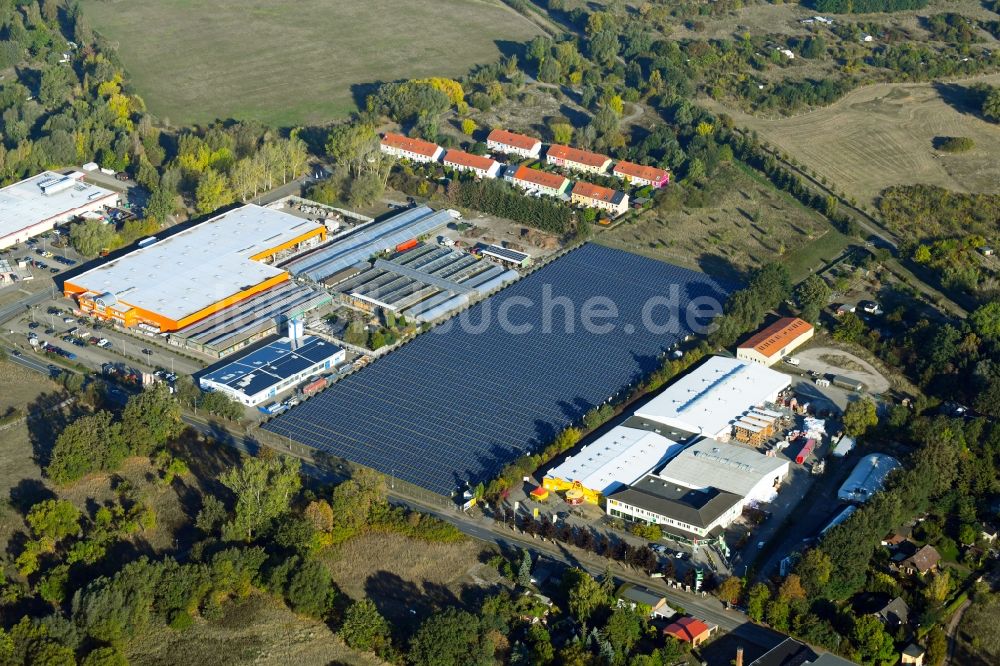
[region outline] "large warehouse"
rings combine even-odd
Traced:
[[[324,226],[282,212],[253,205],[246,205],[200,223],[67,280],[64,284],[65,295],[76,298],[81,310],[92,316],[130,327],[135,326],[151,332],[175,331],[212,315],[227,307],[265,291],[289,279],[288,272],[271,264],[287,252],[293,252],[320,242],[327,236]]]
[[[624,486],[632,483],[681,451],[683,446],[655,432],[622,426],[618,426],[566,459],[559,465],[549,470],[542,482],[545,488],[552,491],[564,490],[576,483],[592,497],[604,496]]]
[[[0,189],[0,250],[9,247],[51,230],[57,225],[71,220],[85,213],[102,211],[106,207],[117,206],[119,199],[118,193],[83,182],[83,173],[75,172],[65,175],[49,171],[37,175]]]
[[[759,365],[727,357],[714,356],[666,388],[663,392],[636,411],[635,415],[641,419],[659,423],[676,432],[707,436],[725,441],[730,438],[734,424],[755,407],[761,407],[775,402],[780,394],[791,385],[788,376]]]
[[[366,310],[380,310],[397,314],[421,322],[430,322],[468,304],[471,299],[483,296],[519,278],[517,271],[504,269],[491,262],[478,259],[470,254],[432,245],[423,244],[385,259],[377,259],[371,267],[350,278],[332,286],[351,304]]]
[[[279,339],[231,361],[199,378],[201,389],[208,391],[220,391],[246,406],[256,406],[291,388],[315,374],[327,372],[345,360],[346,352],[337,345],[317,337],[307,336],[294,341],[287,337]]]
[[[697,298],[725,299],[725,292],[706,275],[600,245],[588,244],[569,252],[435,328],[334,384],[321,394],[267,423],[264,429],[442,495],[450,495],[495,477],[506,464],[551,442],[555,435],[594,407],[622,392],[656,368],[661,355],[693,332],[682,325],[669,334],[643,325],[644,307],[671,286],[678,286],[682,312]],[[612,331],[580,325],[585,302],[598,295],[616,304],[617,314]],[[543,304],[554,297],[578,305],[574,308],[558,307],[546,311]]]
[[[712,487],[741,496],[745,504],[756,502],[771,502],[774,498],[779,484],[788,475],[790,464],[788,460],[759,453],[745,446],[728,444],[710,439],[702,439],[682,451],[663,467],[656,475],[663,480],[688,488],[704,490]]]

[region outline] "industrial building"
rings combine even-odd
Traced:
[[[684,446],[655,432],[622,426],[613,429],[548,471],[543,481],[543,488],[552,491],[563,491],[576,487],[590,503],[596,504],[601,496],[606,496],[624,486],[631,484],[678,453]]]
[[[709,439],[703,439],[682,450],[657,473],[658,478],[683,487],[704,490],[713,487],[722,491],[735,494],[743,498],[743,504],[773,501],[777,492],[777,488],[789,472],[790,461],[773,456],[767,456],[745,446],[729,444]]]
[[[444,165],[460,172],[470,172],[480,178],[496,178],[501,167],[500,163],[490,158],[452,149],[446,152],[443,161]]]
[[[900,463],[894,457],[883,454],[874,453],[862,458],[838,491],[838,499],[844,502],[864,503],[883,488],[887,478],[892,471],[900,467]]]
[[[517,279],[519,273],[476,258],[469,254],[432,245],[419,245],[414,248],[397,254],[387,259],[377,259],[372,266],[332,287],[349,303],[363,309],[390,312],[421,322],[433,321]]]
[[[444,151],[439,145],[430,142],[393,133],[384,133],[380,143],[380,150],[385,154],[398,158],[408,159],[415,162],[424,163],[439,161]]]
[[[517,168],[512,178],[512,182],[516,186],[529,191],[537,191],[552,196],[563,196],[569,186],[570,181],[561,175],[534,169],[522,165]]]
[[[720,539],[724,529],[741,516],[744,507],[755,503],[773,501],[779,485],[789,472],[789,462],[761,454],[746,447],[728,444],[709,439],[703,439],[675,453],[659,471],[650,473],[607,496],[606,509],[608,515],[626,520],[654,523],[676,538],[691,542]]]
[[[628,486],[609,495],[606,501],[608,515],[632,522],[639,521],[658,525],[666,532],[676,538],[691,542],[718,538],[725,528],[741,515],[743,504],[741,496],[712,487],[698,490],[675,484],[651,474]]]
[[[607,173],[612,161],[607,155],[600,154],[563,145],[555,144],[549,147],[546,153],[546,162],[552,165],[583,172],[601,174]]]
[[[786,317],[778,320],[755,334],[737,347],[736,355],[738,359],[763,365],[769,367],[791,355],[793,351],[804,344],[814,336],[814,326],[799,318]]]
[[[263,429],[280,438],[288,438],[441,495],[451,496],[494,478],[506,464],[548,445],[556,434],[658,367],[658,358],[694,331],[683,326],[667,334],[642,325],[645,304],[671,285],[679,285],[681,311],[693,300],[709,296],[723,302],[726,291],[707,275],[588,242],[550,262],[491,297],[471,306],[461,320],[450,319],[339,381],[320,394],[268,422]],[[546,292],[578,304],[597,294],[611,299],[618,306],[618,324],[612,332],[569,327],[574,314],[557,307],[547,316],[540,305]],[[506,303],[519,303],[508,321],[519,326],[515,333],[503,324],[498,310]]]
[[[536,138],[512,132],[502,129],[493,129],[487,137],[487,146],[489,150],[510,154],[515,154],[528,159],[535,159],[539,157],[543,142]]]
[[[407,209],[388,218],[360,226],[349,234],[311,252],[294,258],[282,265],[294,275],[305,277],[318,282],[332,278],[335,282],[348,276],[339,274],[349,269],[362,265],[376,255],[392,250],[401,245],[428,235],[454,221],[456,214],[446,210],[433,210],[425,205]],[[357,273],[360,267],[352,272]]]
[[[86,315],[154,333],[176,331],[213,315],[232,305],[248,299],[288,280],[289,272],[273,265],[287,255],[318,244],[327,236],[325,226],[281,212],[254,205],[245,205],[190,227],[67,280],[63,288],[66,296],[75,298]]]
[[[285,281],[256,295],[232,305],[212,315],[169,334],[168,343],[193,350],[206,355],[221,358],[279,332],[279,328],[291,319],[300,318],[309,312],[332,301],[332,296],[326,291],[298,284],[292,281]]]
[[[571,202],[578,205],[605,211],[616,217],[628,211],[629,196],[623,192],[581,181],[577,181],[571,192]]]
[[[49,170],[35,176],[7,186],[0,189],[0,249],[10,247],[53,229],[57,225],[67,222],[86,213],[101,212],[104,208],[118,206],[119,193],[83,182],[83,172],[74,172],[64,175]]]
[[[650,186],[654,188],[660,188],[669,183],[670,175],[668,171],[655,167],[642,165],[626,161],[618,161],[613,170],[614,175],[637,187],[643,187]]]
[[[661,424],[674,431],[706,436],[724,441],[731,437],[734,424],[756,407],[766,407],[776,402],[780,394],[790,386],[790,377],[759,365],[723,356],[712,356],[699,366],[667,387],[664,391],[635,412],[640,419]]]
[[[199,378],[200,387],[206,391],[220,391],[246,406],[256,406],[318,373],[327,372],[345,360],[346,352],[337,345],[317,337],[307,336],[300,339],[282,338],[232,360]]]

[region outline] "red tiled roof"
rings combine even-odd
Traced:
[[[478,169],[489,171],[496,162],[492,159],[457,150],[448,150],[444,157],[445,164],[454,164],[460,166]]]
[[[788,317],[780,319],[762,330],[737,347],[740,349],[754,349],[766,357],[770,357],[782,350],[791,342],[814,329],[809,323],[797,318]]]
[[[620,161],[614,166],[613,173],[621,175],[646,180],[651,182],[655,182],[663,179],[669,176],[669,172],[665,170],[650,166],[642,165],[626,161]]]
[[[523,165],[519,166],[513,177],[515,180],[519,180],[531,183],[548,188],[555,189],[560,189],[568,179],[560,175],[529,168]]]
[[[578,149],[567,146],[555,144],[550,146],[547,152],[548,156],[593,167],[601,167],[611,160],[608,156]]]
[[[529,136],[512,132],[502,129],[493,129],[488,136],[487,140],[529,151],[535,148],[536,144],[540,144],[540,140]]]
[[[616,205],[621,202],[622,198],[621,194],[617,191],[612,189],[582,181],[577,181],[573,187],[572,194],[585,197],[590,199],[602,201]]]
[[[433,157],[440,147],[433,143],[419,139],[407,137],[403,135],[392,133],[386,133],[383,137],[381,143],[386,146],[392,147],[428,157]]]
[[[700,620],[692,617],[683,617],[669,625],[663,630],[663,634],[672,636],[682,641],[692,642],[709,631],[708,625]]]

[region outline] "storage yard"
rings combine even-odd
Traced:
[[[724,300],[724,289],[705,275],[589,243],[544,266],[502,292],[473,306],[463,318],[477,325],[465,326],[454,318],[330,387],[324,392],[263,426],[267,430],[446,496],[494,477],[505,464],[549,442],[560,430],[631,385],[657,366],[660,356],[691,333],[682,319],[674,333],[652,332],[642,325],[641,309],[653,297],[661,296],[669,286],[678,285],[680,311],[699,295]],[[567,317],[566,307],[554,307],[547,316],[538,308],[547,298],[564,296],[578,309],[592,296],[608,297],[617,307],[618,315],[612,332],[593,333]],[[511,333],[490,317],[506,303],[523,303],[526,298],[532,305],[511,310],[511,320],[530,329]]]
[[[283,264],[283,268],[296,275],[318,282],[324,281],[337,282],[340,273],[366,261],[374,255],[392,249],[406,242],[426,236],[444,227],[455,219],[455,214],[446,210],[433,210],[425,205],[408,209],[391,217],[362,226],[330,244],[305,255],[297,257]]]
[[[430,322],[468,304],[472,298],[477,299],[519,278],[517,271],[504,269],[490,262],[478,259],[470,254],[431,245],[419,245],[386,259],[377,259],[372,266],[332,287],[350,304],[365,310],[381,309],[421,322]]]

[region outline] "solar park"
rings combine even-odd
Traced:
[[[724,288],[703,274],[599,245],[587,244],[545,265],[513,285],[432,329],[265,425],[265,430],[446,496],[493,477],[508,463],[547,444],[560,431],[656,368],[660,355],[691,333],[683,320],[669,333],[652,332],[642,325],[642,308],[651,298],[666,296],[670,287],[677,287],[681,312],[690,300],[704,295],[724,301]],[[583,303],[593,296],[608,297],[618,308],[611,332],[585,331],[578,316]],[[503,330],[496,317],[505,300],[529,298],[534,306],[510,307],[508,320],[513,324],[532,324],[532,330],[519,334]],[[551,307],[551,327],[542,327],[544,292],[552,299],[567,298],[576,311],[572,330],[567,330],[565,307]],[[665,313],[654,319],[661,324]]]

